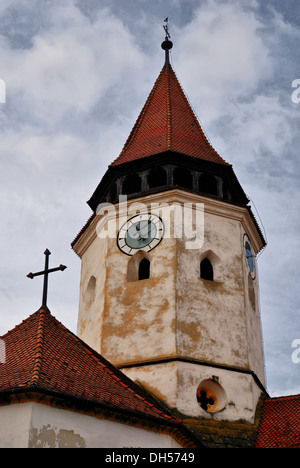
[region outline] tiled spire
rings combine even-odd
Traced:
[[[208,141],[183,91],[170,63],[169,56],[169,51],[172,47],[172,43],[166,36],[166,40],[162,43],[162,47],[165,51],[165,63],[143,108],[119,156],[110,166],[114,166],[140,159],[168,151],[172,151],[204,160],[225,165],[230,165],[221,158]]]

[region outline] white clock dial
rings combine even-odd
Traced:
[[[148,252],[157,246],[161,241],[164,235],[164,225],[161,218],[154,214],[148,213],[137,215],[129,219],[121,228],[118,234],[117,241],[118,246],[122,252],[128,255],[133,255],[136,251],[141,250]]]
[[[252,279],[254,279],[256,275],[255,260],[255,256],[253,252],[253,250],[251,246],[250,241],[247,235],[245,233],[243,242],[244,246],[244,251],[247,263]]]

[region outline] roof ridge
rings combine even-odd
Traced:
[[[82,346],[84,351],[117,382],[118,386],[119,385],[127,391],[128,391],[148,406],[159,415],[172,421],[181,422],[180,420],[174,418],[163,411],[155,407],[156,402],[155,401],[152,403],[145,398],[146,396],[151,399],[151,395],[147,393],[148,394],[144,396],[139,394],[129,386],[130,383],[137,387],[144,393],[143,389],[136,384],[121,371],[116,367],[108,361],[105,358],[76,335],[65,327],[61,322],[57,321],[57,319],[50,314],[51,317],[57,322],[59,326],[71,335],[74,340]],[[122,379],[126,381],[128,385],[122,381]],[[122,374],[119,378],[118,374]]]
[[[152,399],[150,394],[143,395],[144,392],[142,388],[136,384],[121,371],[111,363],[74,333],[66,327],[51,314],[50,310],[47,307],[39,309],[36,313],[40,314],[38,321],[36,346],[35,355],[35,360],[32,374],[31,385],[38,385],[41,371],[43,354],[44,334],[45,321],[47,313],[51,321],[53,322],[73,339],[76,343],[80,345],[85,353],[92,359],[119,385],[127,392],[128,391],[158,414],[158,416],[162,416],[168,420],[180,422],[180,420],[174,418],[155,406],[156,402],[149,401],[145,398]],[[137,393],[136,389],[130,388],[130,384],[136,388],[140,389],[142,394]]]
[[[225,161],[218,153],[210,142],[200,122],[198,117],[195,112],[191,103],[179,80],[176,74],[176,73],[171,66],[170,64],[169,66],[177,82],[179,88],[182,93],[183,96],[187,102],[188,106],[193,118],[194,118],[199,131],[200,131],[206,142],[210,147],[213,152],[225,163],[228,165],[231,165]]]
[[[19,324],[15,325],[12,329],[8,330],[5,334],[1,335],[0,336],[1,339],[3,339],[7,337],[12,334],[15,330],[23,326],[23,324],[27,322],[33,318],[34,316],[39,314],[42,308],[38,309],[38,310],[31,314],[20,322]]]
[[[166,114],[167,120],[166,127],[167,125],[166,140],[166,144],[167,150],[172,150],[172,114],[171,110],[172,106],[171,104],[170,81],[170,73],[167,73],[166,86]],[[166,70],[168,66],[172,72],[173,71],[171,65],[167,63],[164,67]]]
[[[128,377],[121,371],[56,319],[47,307],[41,307],[38,311],[31,315],[7,334],[5,339],[9,342],[9,358],[5,364],[4,374],[0,376],[0,392],[8,392],[25,391],[30,388],[34,388],[38,391],[62,392],[66,396],[82,398],[97,403],[108,405],[112,408],[119,409],[123,408],[131,412],[157,418],[162,420],[181,424],[181,421],[156,402],[151,395]],[[74,359],[77,352],[81,353],[85,368],[81,366],[77,369]],[[16,345],[20,354],[16,353]],[[92,368],[93,374],[89,373]],[[104,385],[102,391],[102,380]]]
[[[38,385],[39,381],[42,364],[43,352],[44,336],[45,316],[47,312],[50,313],[49,308],[40,308],[38,312],[39,312],[39,316],[37,330],[36,342],[35,353],[35,357],[31,381],[31,385]]]
[[[149,94],[143,107],[125,143],[123,146],[121,153],[119,155],[110,165],[112,165],[116,163],[120,160],[125,150],[127,150],[133,142],[138,130],[139,129],[144,118],[146,114],[146,110],[148,109],[152,99],[158,86],[161,75],[162,74],[165,67],[165,64],[155,82],[153,87]]]
[[[271,397],[267,398],[266,401],[272,401],[282,399],[280,400],[287,399],[300,398],[300,394],[291,394],[289,395],[283,395]]]

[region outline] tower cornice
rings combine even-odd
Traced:
[[[74,240],[72,247],[81,259],[83,254],[97,237],[97,235],[106,224],[116,216],[119,219],[127,214],[132,202],[137,210],[139,204],[143,207],[147,206],[150,210],[151,205],[167,204],[171,205],[175,203],[186,204],[204,204],[204,213],[214,214],[220,217],[240,221],[244,229],[248,234],[251,239],[255,253],[259,253],[265,246],[265,242],[255,219],[250,209],[247,207],[222,201],[215,198],[210,198],[182,190],[178,189],[174,189],[164,192],[155,193],[124,202],[112,205],[114,209],[107,211],[99,212],[92,217],[78,238]]]

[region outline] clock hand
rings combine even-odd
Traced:
[[[151,221],[148,220],[148,224],[140,231],[140,237],[143,239],[149,238],[150,231],[149,226],[150,228]],[[145,232],[146,230],[147,228],[147,232]]]
[[[140,223],[138,228],[138,224],[135,225],[133,225],[130,229],[131,233],[130,231],[130,237],[132,237],[134,239],[139,239],[140,237]]]
[[[134,239],[138,239],[140,236],[139,232],[136,231],[136,232],[130,234],[130,237]]]

